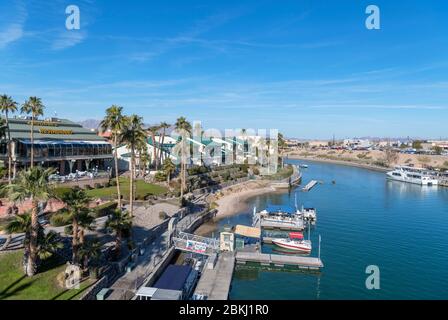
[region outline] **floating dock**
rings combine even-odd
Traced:
[[[238,265],[257,264],[261,266],[268,267],[287,268],[291,269],[310,270],[320,270],[324,266],[320,258],[310,257],[290,256],[286,255],[272,254],[265,254],[257,252],[237,252],[236,257],[236,262]]]
[[[274,230],[295,231],[303,231],[305,227],[304,226],[303,222],[301,220],[297,220],[295,223],[287,224],[281,222],[267,221],[261,219],[261,228],[269,230]]]
[[[194,295],[199,295],[204,296],[206,300],[227,300],[229,294],[232,277],[235,264],[235,257],[233,252],[224,252],[219,254],[217,263],[213,269],[209,269],[205,267],[195,290]]]
[[[303,191],[310,191],[317,183],[318,185],[318,181],[314,180],[310,181],[307,185],[302,188]]]

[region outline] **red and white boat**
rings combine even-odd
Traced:
[[[312,249],[311,241],[309,240],[304,240],[304,235],[300,232],[293,232],[289,233],[289,238],[282,238],[272,239],[272,243],[282,248],[297,251],[308,253],[310,253]]]

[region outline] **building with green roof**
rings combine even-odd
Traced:
[[[34,119],[34,141],[33,145],[34,153],[34,162],[45,167],[54,167],[63,175],[73,172],[74,170],[85,171],[93,168],[106,169],[106,166],[112,158],[112,148],[111,144],[107,142],[105,138],[98,136],[96,132],[85,128],[78,124],[66,119],[50,118],[44,120]],[[16,117],[8,119],[11,138],[11,151],[14,170],[14,175],[18,168],[30,167],[31,147],[30,131],[31,129],[31,117]],[[7,140],[3,139],[0,143],[0,158],[5,164],[8,161]]]

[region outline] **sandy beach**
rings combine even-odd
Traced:
[[[195,234],[204,235],[216,230],[216,222],[226,217],[231,216],[243,211],[247,210],[248,206],[247,202],[250,198],[267,193],[281,192],[272,187],[270,181],[258,180],[260,181],[251,181],[232,186],[221,190],[215,194],[209,196],[207,200],[211,203],[216,203],[218,212],[214,219],[200,226],[195,232]]]

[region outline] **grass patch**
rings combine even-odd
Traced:
[[[57,279],[58,274],[62,273],[66,266],[55,258],[51,258],[43,262],[40,268],[41,271],[33,277],[28,277],[23,274],[21,266],[23,251],[22,250],[10,253],[4,253],[0,254],[0,300],[64,300],[79,299],[82,294],[87,288],[93,284],[93,280],[87,280],[81,283],[80,289],[73,289],[67,290],[59,285]]]
[[[166,193],[167,189],[164,187],[159,185],[146,183],[142,180],[135,180],[136,188],[136,199],[142,199],[147,196],[152,195],[158,195]],[[110,199],[115,199],[117,196],[117,190],[115,186],[110,187],[88,190],[86,191],[87,195],[93,198]],[[124,199],[129,199],[129,178],[120,178],[120,182],[121,192]]]

